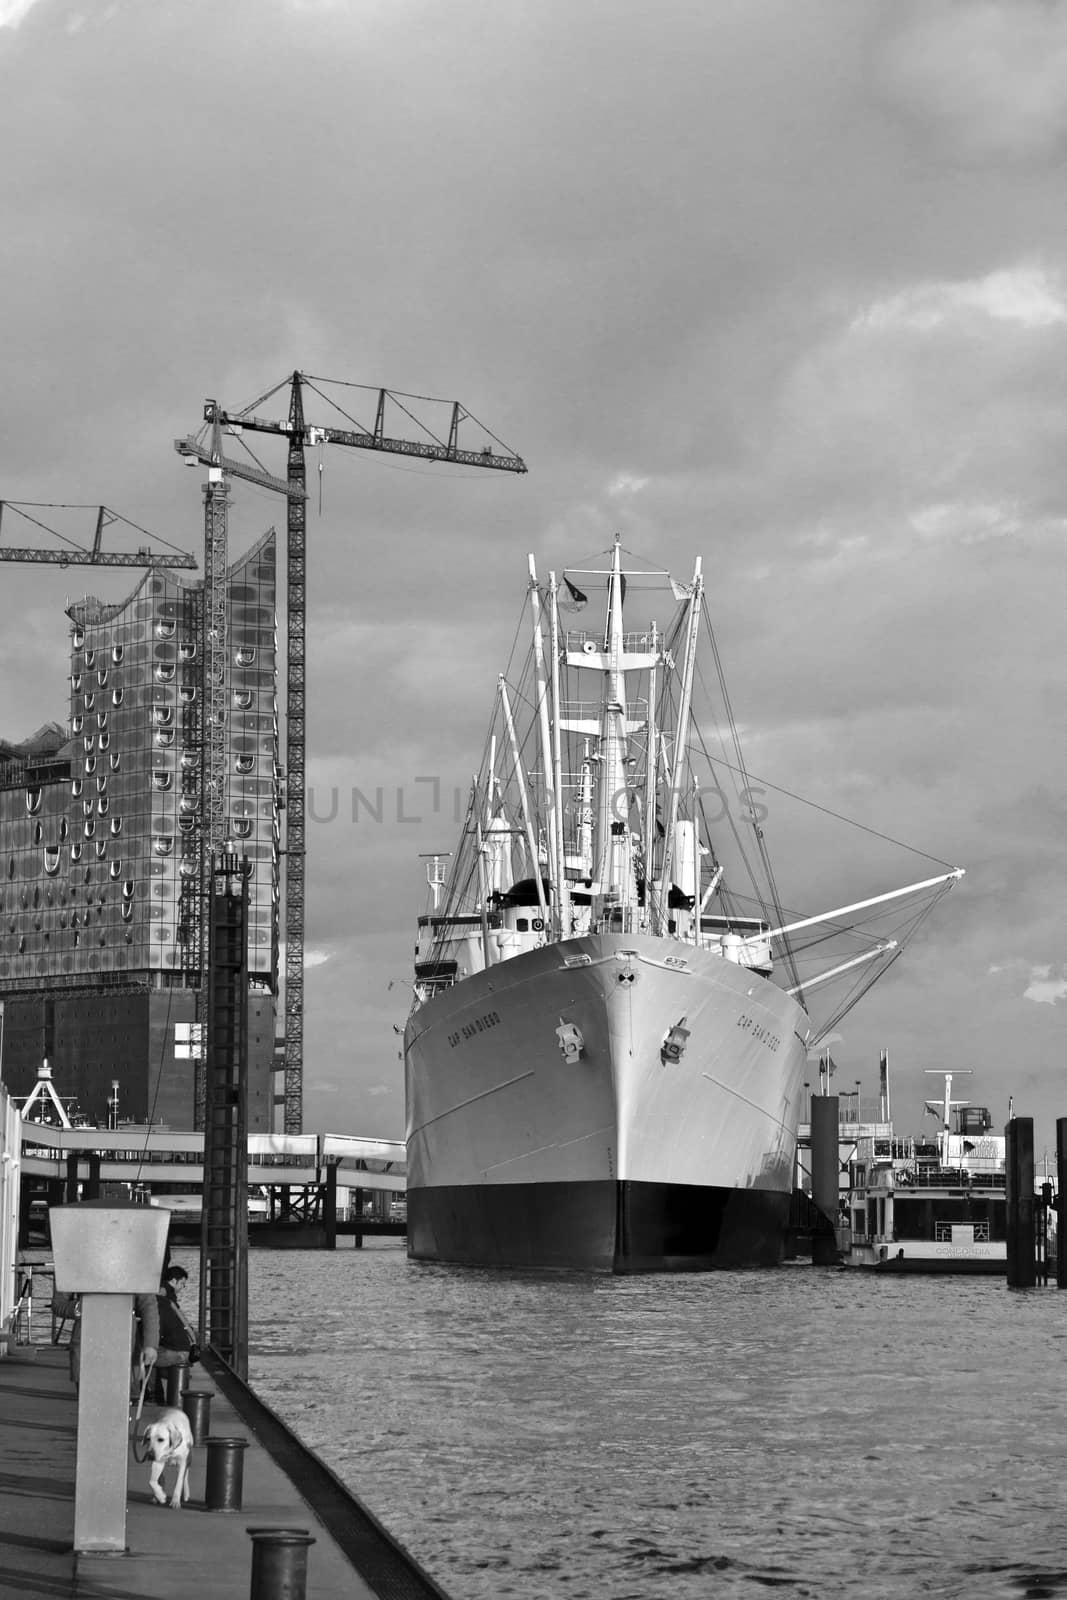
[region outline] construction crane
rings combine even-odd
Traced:
[[[62,566],[81,565],[122,567],[151,567],[171,569],[196,569],[195,557],[162,540],[173,554],[163,555],[143,545],[134,552],[105,551],[102,547],[103,533],[108,526],[118,522],[149,538],[144,529],[108,507],[54,503],[0,501],[0,528],[6,510],[59,539],[64,548],[0,546],[0,561],[37,563]],[[44,510],[79,511],[96,511],[96,522],[91,548],[84,547],[30,512]]]
[[[225,585],[228,478],[239,478],[282,494],[287,499],[286,628],[287,687],[286,694],[284,1132],[302,1132],[303,1024],[305,901],[306,631],[306,447],[330,444],[513,473],[526,473],[526,463],[492,434],[462,404],[314,377],[296,371],[241,411],[227,411],[212,399],[205,401],[201,434],[174,441],[176,450],[191,464],[201,463],[209,469],[205,497],[205,617],[210,616],[215,640],[225,637]],[[211,716],[212,694],[204,690],[211,741],[209,779],[219,800],[217,810],[208,808],[201,857],[208,865],[225,844],[221,796],[224,788],[225,744],[223,726]],[[268,473],[254,457],[249,465],[222,457],[222,432],[233,437],[256,432],[285,438],[289,447],[285,480]],[[318,387],[322,383],[375,395],[373,425],[365,427]],[[311,390],[350,426],[312,426],[305,421],[304,390]],[[416,440],[385,433],[388,405],[399,408],[425,436]],[[411,404],[449,407],[448,429],[436,432],[418,418]],[[259,407],[288,386],[289,398],[286,420],[270,420],[256,414]],[[460,447],[460,425],[470,421],[492,442],[474,450]],[[213,668],[205,651],[202,670],[213,670],[212,688],[220,684],[224,655]],[[216,710],[225,715],[224,697]]]

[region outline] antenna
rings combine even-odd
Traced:
[[[941,1117],[944,1132],[950,1131],[952,1107],[961,1107],[969,1104],[967,1100],[951,1101],[951,1089],[954,1072],[939,1069],[925,1069],[927,1075],[943,1076],[945,1085],[943,1103],[927,1100],[924,1109],[931,1114]],[[957,1075],[972,1075],[972,1069],[956,1069]]]

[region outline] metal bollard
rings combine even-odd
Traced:
[[[281,1527],[252,1527],[247,1530],[253,1541],[250,1600],[305,1600],[308,1556],[308,1547],[316,1540],[304,1529]]]
[[[205,1509],[228,1512],[241,1510],[243,1481],[243,1452],[249,1444],[246,1439],[209,1437],[206,1441],[207,1455],[205,1494]]]
[[[199,1446],[204,1444],[209,1432],[211,1392],[202,1390],[186,1390],[181,1399],[181,1405],[189,1419],[193,1434],[194,1445]]]
[[[165,1369],[165,1383],[166,1403],[168,1407],[180,1408],[182,1404],[182,1399],[188,1385],[189,1377],[189,1366],[174,1366]]]

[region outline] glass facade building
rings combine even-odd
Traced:
[[[83,1112],[102,1121],[113,1082],[119,1081],[120,1115],[194,1126],[194,1065],[174,1052],[175,1026],[195,1020],[200,971],[201,819],[205,786],[202,660],[202,588],[152,568],[127,599],[113,605],[90,599],[70,606],[70,726],[51,725],[17,746],[0,742],[0,996],[5,1000],[4,1081],[14,1095],[30,1093],[41,1058],[48,1057],[60,1093],[77,1096]],[[250,1130],[271,1128],[279,918],[278,717],[276,694],[276,543],[273,530],[227,571],[225,818],[229,846],[249,861]]]

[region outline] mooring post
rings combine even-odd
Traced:
[[[812,1265],[836,1265],[840,1258],[836,1233],[839,1210],[839,1102],[837,1096],[812,1095],[810,1109],[812,1183],[812,1198],[825,1223],[819,1226],[812,1239]]]
[[[1010,1119],[1005,1128],[1006,1147],[1007,1257],[1007,1282],[1009,1287],[1022,1288],[1036,1286],[1034,1168],[1034,1125],[1032,1117]]]
[[[325,1249],[336,1250],[337,1240],[337,1166],[334,1161],[325,1167],[325,1177],[322,1200]]]
[[[1059,1117],[1056,1123],[1056,1195],[1053,1203],[1057,1218],[1056,1235],[1056,1282],[1059,1289],[1067,1288],[1067,1241],[1064,1237],[1063,1220],[1067,1210],[1062,1200],[1067,1191],[1067,1117]]]

